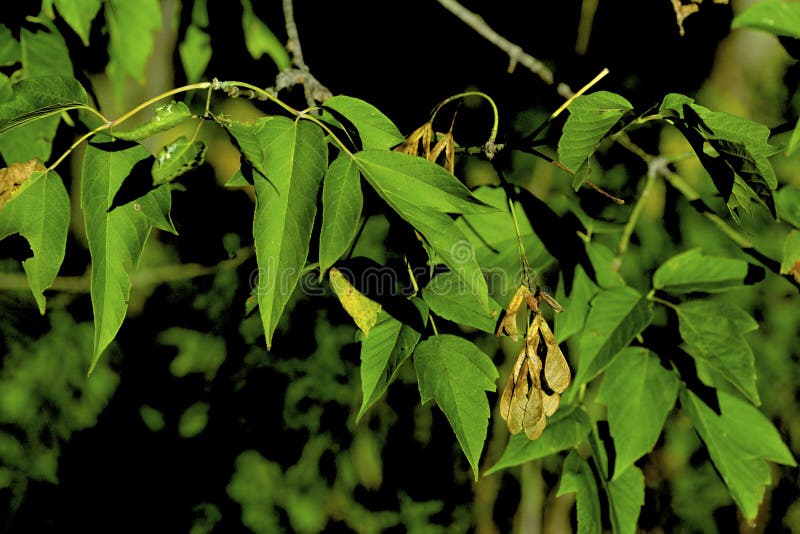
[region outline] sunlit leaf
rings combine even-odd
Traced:
[[[95,329],[93,357],[90,372],[94,369],[102,353],[115,337],[126,315],[131,285],[130,273],[138,264],[140,256],[153,225],[168,221],[169,191],[164,188],[155,189],[140,199],[112,208],[114,198],[123,182],[137,166],[141,166],[151,154],[141,145],[132,144],[126,147],[117,143],[99,143],[110,138],[103,136],[95,136],[96,141],[87,146],[81,173],[81,203],[92,262],[91,279],[91,296]],[[166,210],[168,214],[161,213],[158,221],[152,220],[151,209],[143,210],[142,204],[151,204],[154,210]]]
[[[586,162],[602,141],[625,114],[633,109],[631,103],[619,95],[605,91],[578,96],[568,107],[570,115],[564,124],[563,131],[558,144],[558,158],[561,164],[574,171],[578,171]]]
[[[780,273],[785,274],[791,274],[797,282],[800,283],[800,233],[796,230],[792,230],[787,236],[784,242]]]
[[[731,28],[748,28],[768,32],[775,35],[796,38],[800,39],[800,4],[775,0],[766,0],[751,5],[735,16],[731,24]]]
[[[672,410],[678,395],[679,380],[674,373],[665,369],[661,366],[657,357],[646,349],[635,347],[630,347],[623,350],[606,370],[596,401],[607,406],[610,429],[614,442],[616,453],[616,460],[613,471],[615,479],[621,475],[638,459],[653,448],[661,432],[668,414]]]
[[[695,300],[682,303],[677,308],[681,335],[686,342],[696,350],[689,352],[719,373],[729,381],[756,405],[761,404],[756,384],[755,362],[752,350],[743,334],[757,329],[758,325],[751,316],[735,305],[707,300]]]
[[[102,0],[55,0],[55,5],[59,13],[80,38],[85,46],[89,46],[89,36],[92,22],[96,16],[102,4]]]
[[[772,481],[768,461],[796,467],[796,460],[781,439],[780,435],[765,416],[749,403],[722,391],[717,391],[721,415],[716,413],[689,390],[682,389],[680,393],[681,406],[686,412],[706,446],[713,462],[746,520],[753,523],[758,513],[758,508],[764,497],[765,486]]]
[[[43,18],[37,18],[32,21],[36,24],[23,26],[20,33],[20,43],[22,59],[22,73],[24,78],[35,78],[49,76],[58,76],[70,79],[73,75],[73,69],[69,51],[64,39],[51,21]]]
[[[159,0],[105,0],[104,9],[109,38],[108,52],[109,62],[106,67],[106,72],[113,85],[116,98],[121,101],[124,89],[125,77],[129,76],[142,84],[145,80],[147,63],[154,50],[155,34],[162,26],[161,6]]]
[[[54,171],[46,171],[39,161],[31,161],[24,164],[17,164],[5,169],[0,169],[0,240],[14,233],[22,235],[29,243],[33,256],[22,262],[32,292],[40,313],[45,314],[45,299],[43,292],[51,286],[57,275],[65,254],[66,241],[70,218],[70,204],[68,195],[61,179]]]
[[[21,51],[20,44],[13,36],[10,29],[0,23],[0,66],[8,66],[21,61]]]
[[[588,277],[582,267],[576,267],[572,290],[568,298],[564,292],[564,284],[560,282],[556,294],[556,299],[563,304],[565,311],[554,316],[554,331],[557,342],[561,343],[573,335],[582,332],[589,309],[589,303],[599,289]]]
[[[261,118],[253,124],[233,123],[227,127],[236,139],[248,160],[258,172],[254,177],[257,201],[253,233],[259,270],[257,293],[260,312],[266,336],[267,346],[271,347],[273,334],[287,302],[298,282],[307,258],[317,205],[318,190],[327,165],[327,149],[321,129],[305,120],[296,122],[284,117]]]
[[[672,257],[660,266],[653,275],[653,288],[678,293],[698,291],[714,292],[742,286],[748,278],[751,268],[748,262],[732,258],[709,256],[703,255],[702,249],[698,247]],[[763,279],[763,268],[761,272]]]
[[[188,83],[194,83],[201,79],[212,55],[212,50],[210,36],[203,29],[209,25],[209,18],[207,6],[207,0],[198,0],[193,3],[191,23],[187,28],[183,41],[178,46],[179,54]]]
[[[67,110],[85,107],[88,101],[87,95],[80,83],[73,79],[54,76],[42,77],[22,80],[12,86],[14,96],[12,100],[0,103],[0,135],[5,134],[8,130],[32,121],[60,113]]]
[[[363,196],[361,190],[361,180],[358,168],[353,160],[345,154],[340,154],[330,166],[324,177],[322,199],[323,204],[322,221],[319,242],[319,259],[321,276],[345,253],[352,243],[358,231],[363,204]]]
[[[434,399],[445,414],[453,429],[464,453],[472,468],[475,479],[478,480],[478,465],[487,433],[489,413],[489,405],[484,391],[496,391],[495,382],[498,376],[497,370],[489,357],[475,345],[463,338],[447,334],[442,334],[431,337],[420,343],[414,352],[414,362],[417,373],[422,404]]]
[[[372,149],[359,152],[353,156],[365,178],[387,203],[403,215],[396,207],[398,203],[412,204],[418,208],[445,213],[471,213],[492,212],[497,210],[474,197],[466,187],[450,173],[434,163],[418,157],[392,151]]]
[[[388,149],[404,141],[404,138],[394,123],[379,110],[372,105],[360,99],[344,95],[337,95],[325,101],[323,108],[329,114],[323,114],[323,118],[337,125],[341,125],[347,131],[347,125],[342,125],[339,119],[342,118],[354,126],[358,132],[360,143],[360,148],[367,149]]]

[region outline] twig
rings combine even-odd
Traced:
[[[294,17],[293,4],[292,0],[283,0],[283,11],[288,39],[287,48],[292,56],[296,69],[286,69],[279,74],[276,80],[275,90],[279,91],[299,84],[303,85],[305,97],[309,108],[314,108],[317,102],[323,102],[332,96],[331,92],[312,75],[304,60],[298,32]]]
[[[508,69],[509,73],[513,72],[518,62],[526,67],[548,84],[552,85],[554,81],[552,72],[543,62],[528,54],[519,46],[509,41],[500,35],[489,26],[482,17],[466,9],[456,0],[437,0],[440,4],[490,42],[508,54],[510,60]]]

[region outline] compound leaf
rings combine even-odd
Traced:
[[[154,160],[151,172],[154,186],[164,184],[172,181],[178,177],[203,164],[205,159],[206,147],[205,143],[201,141],[190,141],[186,136],[181,136],[161,149]]]

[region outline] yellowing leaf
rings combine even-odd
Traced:
[[[376,323],[380,312],[382,308],[380,304],[366,297],[355,288],[338,269],[332,267],[329,273],[331,285],[345,310],[353,319],[356,324],[366,336],[369,332]]]

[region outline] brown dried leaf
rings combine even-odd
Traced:
[[[30,177],[34,171],[45,171],[46,169],[40,160],[36,159],[32,159],[24,163],[15,163],[7,168],[0,169],[0,209],[12,199]]]
[[[672,0],[672,2],[676,17],[676,21],[678,25],[681,37],[685,35],[685,31],[683,25],[683,21],[690,15],[699,11],[699,3],[683,4],[682,5],[681,0]]]

